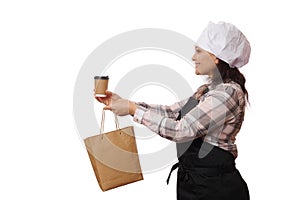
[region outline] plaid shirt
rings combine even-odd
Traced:
[[[177,142],[182,142],[197,138],[198,137],[202,137],[204,141],[228,151],[230,151],[237,158],[237,148],[235,142],[236,136],[240,129],[244,119],[245,105],[245,101],[244,94],[240,86],[236,83],[232,81],[228,83],[223,83],[216,86],[208,85],[200,86],[192,96],[199,100],[199,104],[179,120],[176,120],[182,107],[183,107],[189,98],[184,99],[169,106],[163,105],[147,104],[143,102],[136,103],[138,107],[133,117],[134,121],[144,125],[154,132],[167,139]],[[209,91],[204,94],[202,93],[208,87]]]

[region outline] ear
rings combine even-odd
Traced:
[[[215,58],[214,62],[216,63],[214,64],[219,64],[219,59],[217,58]]]
[[[215,64],[218,64],[219,62],[219,60],[215,55],[210,53],[210,55],[212,58]]]

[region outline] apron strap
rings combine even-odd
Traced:
[[[178,168],[179,164],[179,163],[178,161],[177,163],[173,165],[170,171],[166,182],[167,182],[168,185],[172,172],[177,168]]]

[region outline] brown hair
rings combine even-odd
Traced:
[[[246,80],[244,76],[239,70],[238,68],[231,68],[228,63],[224,62],[223,60],[219,59],[219,63],[217,64],[217,68],[220,75],[224,83],[229,83],[227,82],[233,81],[240,85],[242,90],[243,90],[245,97],[245,98],[249,105],[248,92],[245,87],[245,84]],[[213,81],[218,82],[217,80],[213,80]]]

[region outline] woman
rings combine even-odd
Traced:
[[[249,199],[249,193],[247,185],[235,167],[235,159],[237,156],[237,148],[235,142],[235,138],[241,127],[244,117],[245,108],[248,97],[248,93],[245,87],[245,79],[238,69],[248,63],[251,50],[249,42],[243,34],[232,24],[222,22],[217,24],[209,23],[200,36],[195,47],[195,53],[192,58],[195,63],[195,75],[206,75],[210,78],[208,84],[200,86],[196,92],[189,98],[185,99],[170,106],[147,104],[143,102],[137,103],[122,98],[116,94],[108,91],[105,98],[96,97],[98,101],[106,105],[104,109],[108,109],[118,115],[123,116],[129,114],[133,116],[134,121],[144,125],[156,133],[165,138],[176,142],[178,161],[172,168],[167,181],[168,182],[172,171],[178,167],[177,182],[177,199],[184,200],[188,199],[215,200],[245,200]]]

